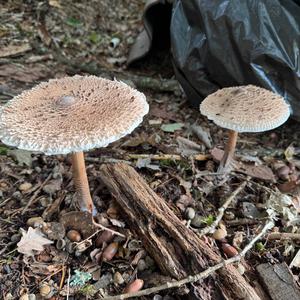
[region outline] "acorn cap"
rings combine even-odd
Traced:
[[[89,150],[93,148],[104,147],[130,133],[141,123],[143,118],[149,112],[149,107],[146,101],[145,95],[130,87],[122,82],[109,80],[93,76],[77,76],[49,80],[38,85],[30,90],[21,93],[6,104],[0,111],[0,138],[5,144],[29,151],[39,151],[49,154],[64,154]]]
[[[246,86],[231,87],[221,89],[210,95],[204,99],[200,106],[201,113],[206,116],[216,124],[221,127],[233,130],[239,132],[261,132],[273,129],[281,125],[286,122],[290,115],[290,107],[282,97],[268,90],[252,85],[248,85]]]

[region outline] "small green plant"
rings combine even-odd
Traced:
[[[256,250],[259,252],[262,252],[266,250],[266,249],[263,243],[262,242],[258,242],[257,244],[256,242],[255,248],[256,246]]]
[[[207,225],[209,226],[213,224],[211,223],[213,223],[215,219],[213,215],[208,215],[208,216],[203,218],[202,222]]]
[[[70,286],[76,286],[81,287],[92,278],[92,276],[91,274],[86,272],[82,272],[78,270],[75,270],[75,274],[71,276],[70,282]]]
[[[97,33],[96,32],[92,32],[88,37],[89,41],[94,44],[98,44],[101,40],[101,36]]]
[[[66,19],[66,24],[73,27],[79,27],[83,24],[80,22],[81,21],[72,17],[70,17]]]

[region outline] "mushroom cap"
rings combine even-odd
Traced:
[[[139,92],[122,82],[105,79],[94,76],[77,76],[54,79],[41,83],[35,87],[18,95],[1,108],[0,115],[0,138],[5,144],[26,150],[43,152],[50,155],[57,154],[64,154],[89,150],[93,148],[104,147],[130,133],[141,123],[143,118],[150,110],[144,94]]]
[[[245,86],[241,86],[225,88],[221,89],[206,97],[200,105],[200,112],[221,127],[233,130],[239,132],[261,132],[273,129],[283,124],[290,117],[290,107],[282,97],[268,90],[252,85]]]

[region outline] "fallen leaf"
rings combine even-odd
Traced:
[[[31,152],[24,150],[19,149],[15,149],[13,150],[9,150],[7,151],[8,155],[12,157],[17,161],[20,166],[25,165],[29,167],[33,166],[32,165],[32,161]]]
[[[153,170],[161,170],[159,166],[160,165],[157,165],[151,164],[151,158],[139,158],[136,163],[136,167],[140,169],[141,168],[147,168]]]
[[[261,179],[267,181],[276,182],[276,180],[275,176],[273,172],[268,166],[262,165],[257,165],[249,163],[242,162],[234,160],[233,160],[231,165],[236,172],[239,172],[255,178]],[[213,148],[210,152],[214,160],[219,162],[222,159],[224,152],[223,150],[217,148]]]
[[[184,126],[184,124],[182,123],[172,123],[168,124],[165,124],[161,126],[161,128],[163,131],[172,133],[183,128]]]
[[[300,250],[297,251],[299,252],[297,252],[289,266],[289,268],[295,267],[300,268]]]
[[[204,147],[188,139],[179,136],[176,140],[177,140],[178,146],[177,151],[183,156],[189,157],[189,156],[197,154],[200,152],[202,152],[205,150]]]
[[[54,242],[44,237],[43,233],[37,228],[35,228],[29,227],[28,231],[23,230],[22,232],[22,236],[23,235],[19,243],[17,244],[18,248],[17,247],[18,252],[19,252],[28,256],[34,256],[34,251],[35,251],[39,252],[44,250],[44,245],[51,244]]]
[[[212,139],[209,131],[206,130],[201,127],[202,126],[196,125],[195,124],[191,126],[191,129],[195,136],[196,135],[199,139],[199,140],[203,142],[206,147],[210,149],[211,147],[212,149]]]

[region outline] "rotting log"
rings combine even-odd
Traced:
[[[193,231],[185,226],[174,213],[165,200],[160,197],[154,192],[140,175],[129,165],[122,163],[106,164],[102,165],[100,175],[103,182],[115,198],[118,203],[125,214],[130,229],[141,239],[145,248],[155,260],[162,272],[178,280],[188,275],[193,275],[206,269],[210,266],[219,263],[222,259],[217,250],[204,241]],[[219,270],[215,275],[215,278],[210,277],[192,286],[190,294],[194,299],[200,299],[205,300],[214,299],[218,299],[217,291],[220,289],[225,299],[232,299],[259,300],[260,298],[255,291],[240,274],[234,266],[229,265]]]
[[[293,300],[300,299],[300,290],[295,281],[291,272],[286,263],[272,265],[268,263],[264,263],[266,264],[261,264],[257,266],[257,270],[260,278],[262,282],[270,296],[272,300]]]

